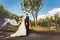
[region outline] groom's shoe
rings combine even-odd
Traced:
[[[25,36],[23,35],[18,37],[26,37],[26,34]]]
[[[27,38],[29,35],[26,35]]]

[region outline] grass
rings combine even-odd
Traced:
[[[4,28],[1,30],[6,31],[13,32],[17,31],[18,27],[6,27],[8,28]]]
[[[55,32],[55,29],[51,29],[48,27],[30,27],[30,30],[39,31],[50,31],[54,30]]]
[[[43,31],[47,31],[45,32],[50,31],[54,30],[55,32],[55,29],[51,29],[48,27],[29,27],[29,29],[35,31],[40,31],[38,32]],[[8,31],[14,32],[18,30],[18,27],[6,27],[8,28],[4,28],[1,30]],[[60,33],[60,26],[58,29]]]

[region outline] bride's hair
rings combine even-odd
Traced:
[[[22,21],[24,16],[22,16],[24,15],[20,16],[19,20]]]
[[[23,16],[23,15],[19,17],[21,18],[25,17]]]
[[[28,15],[28,13],[25,14]]]

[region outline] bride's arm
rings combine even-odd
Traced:
[[[19,20],[17,24],[20,25],[22,21],[19,17]]]
[[[21,23],[21,21],[18,21],[18,25],[22,24]]]

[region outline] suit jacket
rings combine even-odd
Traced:
[[[25,23],[26,26],[26,22],[28,26],[29,24],[29,16],[26,16]]]

